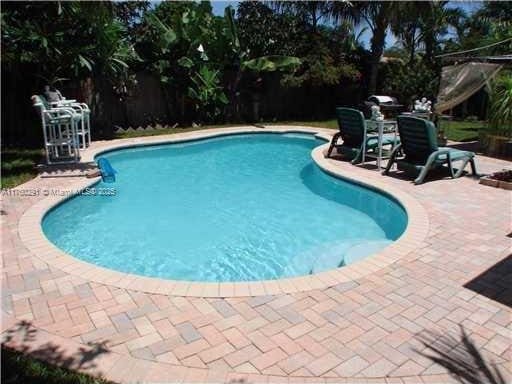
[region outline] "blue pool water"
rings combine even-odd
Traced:
[[[68,253],[78,258],[107,268],[141,275],[180,280],[203,281],[249,281],[305,275],[349,264],[383,248],[399,237],[406,227],[407,217],[402,207],[393,200],[381,194],[327,175],[314,164],[311,158],[311,150],[324,142],[310,135],[265,133],[229,136],[193,142],[132,148],[103,154],[117,171],[115,184],[98,183],[93,187],[110,195],[108,188],[115,188],[116,196],[84,195],[72,198],[50,211],[43,220],[43,230],[49,240]]]

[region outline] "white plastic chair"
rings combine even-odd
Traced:
[[[83,120],[82,115],[77,113],[72,107],[63,107],[51,108],[42,96],[32,96],[33,105],[38,109],[41,119],[43,131],[45,151],[48,164],[72,162],[78,162],[80,158],[79,149],[79,137],[77,133],[77,129]]]
[[[81,115],[81,124],[77,128],[77,134],[80,140],[80,149],[86,149],[91,143],[91,135],[90,116],[91,112],[87,104],[83,103],[76,102],[76,100],[67,100],[64,98],[58,101],[49,103],[52,107],[59,108],[71,108],[77,113]]]

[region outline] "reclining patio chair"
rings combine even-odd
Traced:
[[[363,154],[371,150],[375,150],[378,146],[378,135],[368,135],[366,123],[363,113],[355,109],[339,107],[336,112],[338,122],[339,130],[333,137],[326,157],[330,157],[331,153],[334,148],[343,155],[352,159],[351,164],[359,164],[363,158]],[[384,136],[382,140],[382,145],[393,145],[395,142],[395,138]],[[343,143],[339,144],[338,141],[341,137]]]
[[[473,152],[458,150],[453,148],[443,147],[438,147],[437,140],[436,128],[432,122],[422,119],[414,117],[401,115],[397,119],[401,144],[396,147],[393,151],[391,157],[383,174],[388,174],[393,164],[397,163],[398,169],[411,170],[419,173],[418,177],[414,180],[414,184],[421,184],[424,180],[428,172],[432,169],[447,165],[452,178],[456,178],[461,176],[468,162],[471,164],[472,173],[476,175],[476,169]],[[454,169],[453,164],[456,160],[462,162],[458,169]],[[397,159],[399,151],[403,152],[404,158]]]

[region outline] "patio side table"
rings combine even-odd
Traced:
[[[378,135],[378,150],[377,154],[366,154],[366,148],[363,148],[362,162],[365,163],[365,157],[373,158],[376,159],[379,172],[382,168],[382,160],[390,157],[388,156],[384,157],[383,154],[382,144],[383,142],[383,137],[385,133],[392,133],[394,136],[393,148],[397,145],[398,141],[398,126],[396,120],[373,120],[371,119],[366,121],[368,127],[370,131],[377,131]]]

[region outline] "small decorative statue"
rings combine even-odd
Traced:
[[[373,120],[380,121],[384,120],[384,116],[380,111],[380,107],[376,105],[375,105],[371,107],[371,119]]]
[[[422,100],[416,100],[414,106],[414,112],[425,113],[430,113],[431,111],[432,103],[430,100],[426,100],[428,99],[424,97],[420,99]]]

